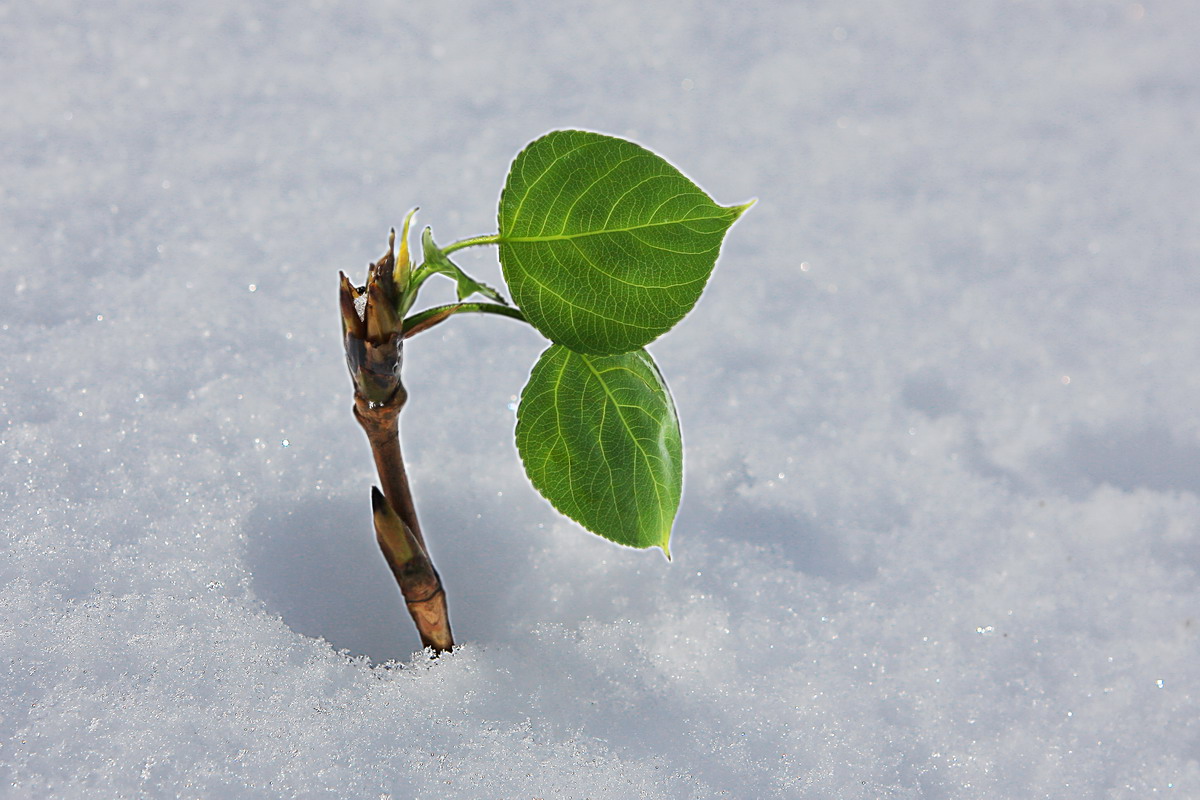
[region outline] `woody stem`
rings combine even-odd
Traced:
[[[440,579],[429,557],[417,516],[400,447],[399,432],[399,414],[408,396],[400,386],[390,400],[382,404],[372,404],[356,392],[354,412],[369,441],[383,490],[383,498],[373,498],[374,516],[378,542],[404,597],[423,644],[438,653],[452,649],[454,644],[450,627],[445,593]]]

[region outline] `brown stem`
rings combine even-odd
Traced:
[[[401,386],[385,404],[372,404],[356,393],[354,412],[369,441],[383,489],[383,496],[372,495],[377,539],[405,599],[424,646],[431,648],[437,653],[452,649],[454,643],[450,628],[445,592],[427,551],[417,517],[400,448],[399,433],[399,413],[408,397]]]
[[[425,544],[408,481],[399,438],[399,415],[407,399],[407,392],[400,386],[387,403],[379,405],[371,403],[356,393],[354,411],[356,418],[364,430],[369,441],[385,497],[424,548]]]
[[[454,644],[449,622],[445,593],[438,575],[426,553],[409,527],[403,522],[382,493],[373,488],[372,493],[373,516],[378,542],[405,599],[408,610],[419,632],[423,646],[434,649],[435,654],[453,649]]]

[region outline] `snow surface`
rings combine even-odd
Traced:
[[[814,0],[810,2],[308,3],[41,0],[0,4],[0,270],[0,496],[0,797],[270,798],[1200,798],[1200,224],[1200,5],[1192,1]],[[512,403],[543,343],[528,329],[500,318],[456,319],[409,343],[405,440],[420,511],[448,590],[461,650],[433,662],[423,656],[374,542],[369,521],[370,454],[351,414],[336,311],[336,270],[362,271],[413,204],[442,242],[494,231],[495,202],[510,158],[529,140],[554,127],[582,127],[633,137],[677,163],[724,204],[760,200],[731,233],[709,291],[694,314],[652,348],[677,398],[687,445],[686,494],[672,545],[676,561],[611,546],[561,519],[528,487],[512,444]],[[463,251],[467,269],[498,285],[494,250]]]

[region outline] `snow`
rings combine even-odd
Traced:
[[[695,2],[360,4],[53,0],[0,6],[0,275],[0,496],[0,797],[740,798],[1200,797],[1200,416],[1200,234],[1195,213],[1200,173],[1199,7],[1187,0]],[[692,316],[652,347],[683,417],[686,489],[669,565],[659,553],[617,549],[562,520],[526,483],[512,443],[512,404],[543,344],[532,331],[502,318],[457,318],[409,342],[404,442],[423,523],[448,590],[459,651],[425,658],[371,535],[369,450],[351,415],[336,305],[337,269],[359,277],[412,205],[441,242],[494,231],[495,204],[509,160],[529,140],[554,127],[583,127],[635,138],[680,166],[722,203],[759,202],[732,230],[709,290]],[[473,248],[459,262],[480,280],[500,285],[494,250]],[[428,301],[453,298],[448,280]]]

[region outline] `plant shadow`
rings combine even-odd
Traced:
[[[743,498],[736,496],[720,506],[719,510],[694,508],[685,503],[677,525],[681,527],[693,527],[708,531],[712,535],[726,537],[765,548],[775,553],[792,567],[805,574],[838,583],[855,582],[870,579],[875,573],[877,568],[869,552],[855,557],[836,534],[824,529],[814,519],[776,508],[756,506]],[[700,513],[709,517],[701,522]]]
[[[366,656],[377,662],[406,658],[420,646],[397,588],[375,542],[366,496],[356,499],[337,497],[293,501],[283,500],[258,506],[248,517],[246,559],[251,570],[253,589],[269,611],[279,615],[294,632],[328,641],[335,649]]]

